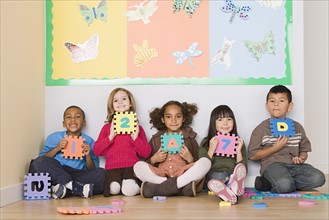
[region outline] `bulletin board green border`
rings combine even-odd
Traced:
[[[292,30],[291,26],[293,22],[292,9],[292,0],[287,0],[285,5],[286,9],[286,23],[285,30],[287,34],[285,40],[287,46],[285,50],[286,56],[285,65],[286,63],[286,76],[283,78],[247,78],[249,79],[238,78],[234,79],[230,78],[225,79],[221,78],[170,78],[136,78],[132,79],[128,78],[112,79],[107,78],[101,79],[71,79],[67,80],[63,79],[53,80],[51,76],[53,72],[52,65],[53,59],[52,55],[53,49],[52,45],[53,37],[52,33],[53,29],[52,19],[53,19],[52,9],[53,5],[52,0],[45,0],[46,14],[46,86],[59,86],[82,85],[170,85],[174,84],[179,85],[272,85],[276,84],[291,85],[292,81],[291,72],[292,74],[291,61],[292,59],[291,54],[292,44],[291,46]]]

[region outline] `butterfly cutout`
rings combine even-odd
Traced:
[[[174,0],[173,6],[174,12],[174,13],[180,11],[180,10],[184,10],[188,15],[190,18],[195,12],[196,8],[198,8],[202,0]]]
[[[84,18],[87,24],[89,25],[94,22],[95,19],[100,19],[98,20],[106,21],[107,17],[107,13],[108,7],[106,0],[101,0],[101,1],[96,9],[95,7],[89,8],[88,6],[81,4],[79,6],[80,12],[81,14]]]
[[[222,45],[222,48],[218,50],[218,51],[215,56],[212,57],[211,64],[214,65],[218,63],[220,64],[224,64],[226,66],[226,70],[228,70],[233,63],[232,64],[231,54],[230,49],[231,51],[232,46],[235,41],[230,41],[225,38],[224,37],[224,41]]]
[[[248,12],[252,9],[251,8],[250,6],[246,6],[238,7],[232,3],[232,0],[225,0],[225,5],[221,7],[221,10],[226,13],[232,13],[232,15],[230,19],[230,23],[232,23],[236,14],[237,14],[241,19],[246,20],[249,18]]]
[[[264,37],[262,42],[258,43],[249,40],[245,40],[244,43],[246,47],[247,47],[249,52],[251,52],[252,56],[254,57],[259,61],[263,54],[267,53],[270,54],[275,54],[274,36],[272,32],[273,31],[269,31]]]
[[[156,10],[157,12],[158,6],[156,5],[157,1],[158,0],[150,0],[144,7],[145,2],[147,2],[147,0],[144,1],[134,6],[130,6],[129,8],[135,8],[135,10],[130,10],[123,14],[128,17],[128,21],[133,21],[142,20],[144,24],[146,24],[150,22],[149,17],[153,15]]]
[[[64,44],[67,48],[71,54],[72,61],[76,63],[80,63],[88,60],[92,60],[97,58],[98,56],[98,47],[99,39],[97,34],[95,34],[83,44],[82,45],[73,43],[67,42]]]
[[[268,8],[270,7],[274,9],[276,9],[276,8],[281,6],[283,1],[281,0],[258,0],[258,2],[262,5],[260,6],[264,6]]]
[[[148,41],[145,39],[142,43],[142,45],[133,44],[133,47],[136,52],[136,54],[134,58],[134,64],[139,68],[140,68],[144,65],[143,64],[149,61],[153,58],[158,56],[158,53],[156,49],[154,48],[149,48]]]
[[[194,65],[192,61],[192,57],[194,57],[202,55],[203,52],[202,51],[197,49],[198,45],[198,42],[193,42],[189,47],[187,50],[183,51],[176,51],[172,52],[172,54],[176,59],[176,65],[181,65],[186,60],[188,60],[191,67],[194,68]]]

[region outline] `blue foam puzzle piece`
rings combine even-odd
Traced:
[[[168,154],[172,154],[179,153],[184,142],[183,135],[180,133],[175,133],[171,134],[165,134],[161,135],[161,143],[162,151],[168,151]]]
[[[293,120],[288,118],[285,119],[281,118],[271,118],[270,120],[270,124],[272,135],[275,137],[283,136],[292,137],[295,135],[295,129]]]
[[[255,208],[266,208],[267,206],[267,204],[263,202],[259,202],[261,203],[254,203],[253,206]]]

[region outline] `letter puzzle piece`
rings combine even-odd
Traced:
[[[63,154],[61,155],[65,158],[74,159],[78,159],[82,160],[84,155],[82,147],[83,141],[82,137],[80,135],[79,139],[77,136],[72,137],[70,136],[67,138],[66,138],[68,141],[66,148],[62,149]]]
[[[136,132],[137,122],[137,118],[136,113],[132,112],[116,112],[114,116],[114,129],[116,133],[121,134],[130,134]]]
[[[51,188],[50,177],[48,173],[27,173],[29,174],[24,176],[24,196],[26,200],[43,200],[50,199],[51,192]]]
[[[218,144],[214,153],[215,154],[218,156],[220,155],[222,156],[231,157],[235,157],[236,153],[236,149],[238,144],[238,136],[237,136],[234,134],[222,134],[218,132],[216,136],[218,140]]]
[[[282,136],[293,137],[295,134],[295,129],[293,120],[288,118],[285,119],[281,118],[271,118],[270,121],[271,131],[273,136],[276,137]]]
[[[63,214],[104,214],[117,213],[121,213],[122,211],[120,207],[110,206],[91,206],[89,207],[59,207],[58,206],[57,211]]]
[[[161,135],[161,146],[163,151],[168,151],[168,154],[174,154],[180,152],[182,146],[184,142],[182,134],[178,133],[174,133],[172,134],[165,134]]]

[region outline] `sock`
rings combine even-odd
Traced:
[[[135,180],[131,179],[124,179],[122,183],[122,193],[126,196],[134,196],[140,193],[140,188],[136,182]]]
[[[143,182],[148,182],[156,184],[159,184],[163,182],[168,179],[166,177],[162,177],[155,174],[152,171],[147,163],[143,161],[140,161],[136,163],[133,168],[134,170],[135,175]]]
[[[110,194],[115,195],[119,194],[120,192],[121,187],[119,183],[114,181],[110,183]]]
[[[190,183],[190,182],[194,181],[198,182],[206,175],[209,170],[211,166],[211,162],[208,158],[204,157],[203,157],[196,161],[193,166],[180,176],[177,179],[177,187],[178,189],[183,187]]]
[[[72,181],[71,181],[67,183],[66,182],[65,186],[67,189],[72,190],[73,189],[72,186]]]

